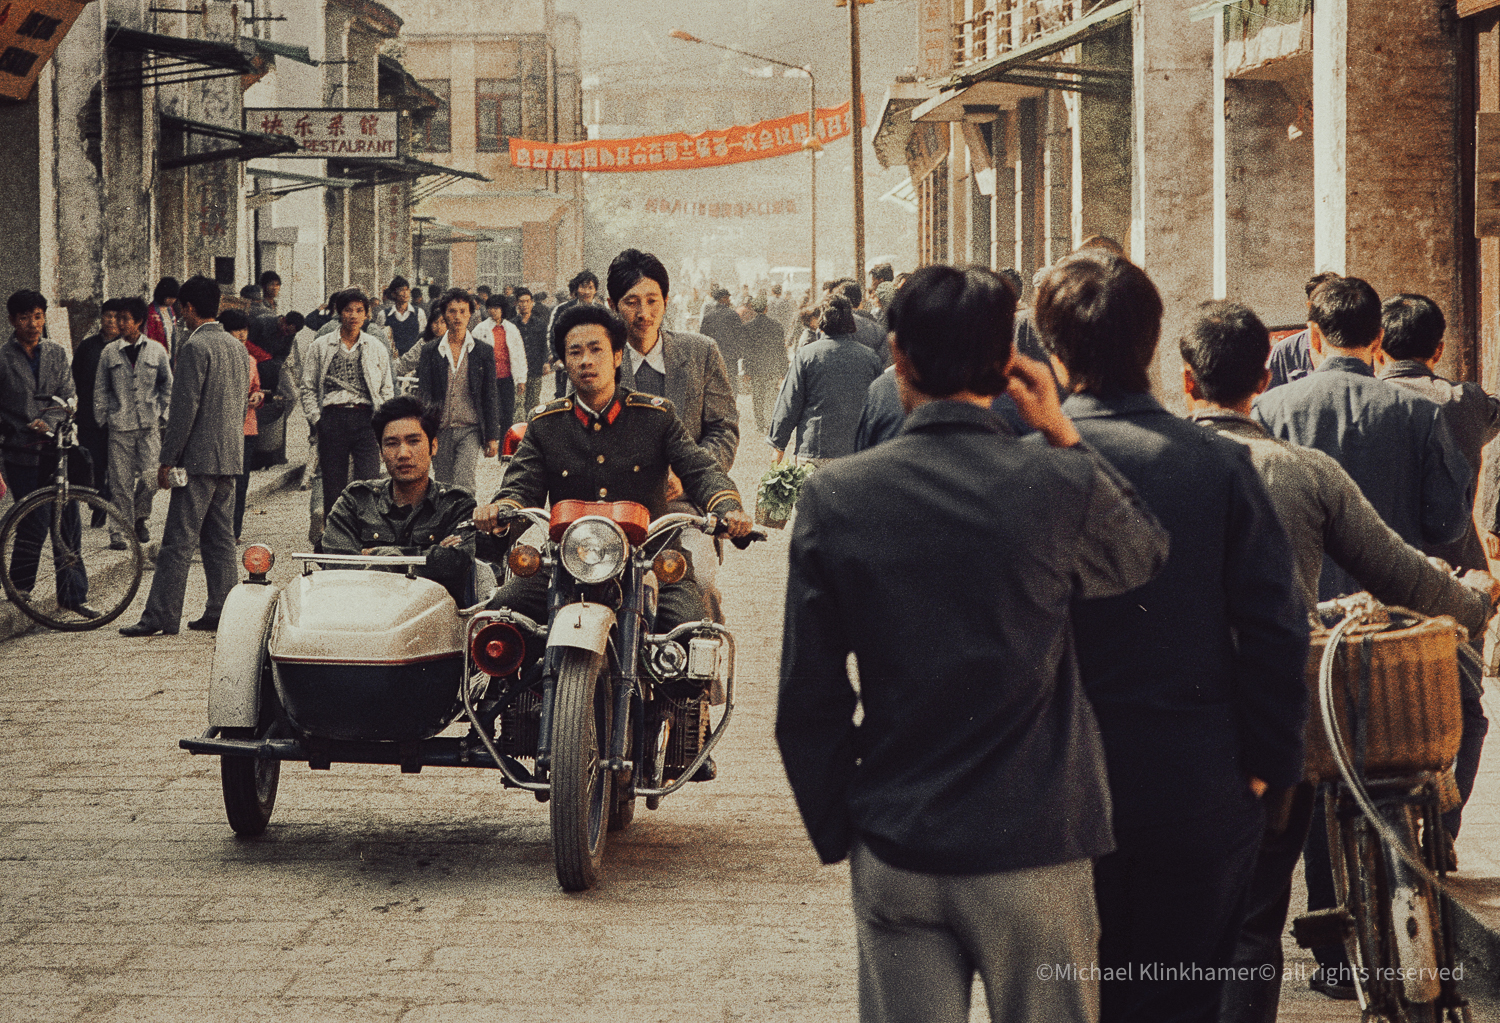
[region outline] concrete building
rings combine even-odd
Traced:
[[[882,163],[907,163],[921,209],[920,261],[970,261],[1018,268],[1026,280],[1092,234],[1114,236],[1154,278],[1168,307],[1156,377],[1161,398],[1177,402],[1176,335],[1198,302],[1218,296],[1244,301],[1274,325],[1305,320],[1303,282],[1323,269],[1365,277],[1383,294],[1422,291],[1449,314],[1451,371],[1471,376],[1477,366],[1481,263],[1472,225],[1472,105],[1478,41],[1494,37],[1495,16],[1465,29],[1449,7],[1418,1],[1164,0],[1085,3],[1073,0],[922,0],[915,39],[916,73],[892,83],[877,120],[875,146]],[[1500,87],[1489,81],[1492,110]]]
[[[580,26],[576,17],[557,14],[553,0],[509,0],[487,5],[450,3],[437,0],[399,0],[393,5],[406,21],[401,34],[402,61],[421,85],[439,98],[439,108],[412,145],[420,156],[490,180],[467,179],[423,201],[418,215],[433,218],[421,226],[421,278],[444,284],[503,286],[524,283],[557,287],[583,264],[583,176],[510,167],[509,139],[515,137],[557,142],[579,141],[585,137],[581,111]]]
[[[413,183],[442,184],[455,179],[448,169],[411,159],[405,150],[412,122],[438,106],[383,48],[398,34],[401,19],[373,0],[288,0],[269,13],[264,3],[211,0],[191,10],[148,5],[146,0],[53,1],[13,15],[53,47],[33,62],[35,84],[0,102],[0,122],[9,143],[0,155],[8,193],[0,218],[9,242],[0,254],[0,292],[35,286],[56,303],[49,330],[59,340],[76,340],[95,329],[104,297],[149,293],[160,276],[208,275],[232,294],[270,268],[284,277],[283,309],[316,307],[333,288],[356,284],[377,293],[393,271],[412,268],[410,217]],[[390,111],[390,152],[385,158],[309,159],[291,124],[255,114],[256,109],[296,108],[337,118],[344,110]],[[52,20],[42,9],[77,8],[76,21]]]

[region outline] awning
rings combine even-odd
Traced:
[[[162,157],[159,168],[165,170],[227,160],[246,160],[294,151],[297,147],[295,141],[287,137],[260,133],[168,115],[161,115],[161,126],[168,133],[179,133],[182,137],[184,153]],[[187,152],[189,139],[194,137],[219,140],[236,143],[229,147],[197,152]],[[162,141],[165,148],[170,135]]]
[[[246,207],[253,210],[268,205],[290,194],[318,187],[347,189],[357,186],[356,180],[345,178],[334,178],[288,172],[273,169],[247,168],[246,174],[262,185],[261,190],[246,195]],[[271,181],[287,181],[290,185],[273,185]]]
[[[443,99],[424,86],[395,58],[385,53],[378,56],[378,89],[381,105],[403,110],[418,112],[434,111],[442,105]]]
[[[281,56],[314,67],[319,66],[320,62],[312,57],[308,47],[291,45],[258,38],[249,37],[249,40],[256,49],[265,54],[272,56]]]
[[[916,213],[920,209],[914,184],[912,178],[908,177],[880,197],[879,201],[887,201],[899,207],[908,213]]]
[[[1135,0],[1114,0],[1052,32],[989,60],[957,69],[943,85],[944,90],[952,90],[983,81],[1002,82],[1051,89],[1119,95],[1127,93],[1131,72],[1122,68],[1102,68],[1042,61],[1041,58],[1052,55],[1108,30],[1131,17]]]
[[[941,92],[912,109],[909,115],[912,121],[950,122],[995,120],[998,111],[1014,109],[1018,101],[1041,95],[1044,87],[1033,85],[1019,85],[1006,81],[994,81],[986,80],[962,87]]]
[[[899,81],[893,83],[885,96],[876,119],[872,144],[880,164],[885,169],[905,164],[907,140],[912,130],[911,110],[933,96],[933,89],[920,83]]]
[[[179,84],[221,78],[264,74],[269,66],[250,40],[231,42],[184,38],[126,28],[111,20],[106,31],[106,47],[116,52],[141,54],[142,59],[138,66],[121,66],[121,62],[111,61],[106,86],[112,90],[128,90],[168,84]]]
[[[414,204],[457,181],[465,179],[487,182],[494,180],[484,175],[422,161],[403,155],[395,160],[361,160],[353,159],[328,161],[329,170],[360,181],[360,185],[375,185],[403,181],[415,182],[424,178],[435,178],[435,181],[426,183],[413,191],[412,200]]]

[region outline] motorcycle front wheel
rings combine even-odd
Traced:
[[[602,766],[601,746],[610,736],[611,706],[609,679],[604,656],[588,651],[570,648],[563,656],[558,678],[553,719],[550,815],[556,875],[565,891],[582,891],[594,887],[600,880],[614,776]]]

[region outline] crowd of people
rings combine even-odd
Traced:
[[[1361,590],[1421,613],[1452,615],[1478,643],[1500,593],[1485,556],[1500,554],[1500,521],[1473,525],[1482,448],[1500,433],[1500,399],[1437,374],[1447,324],[1437,304],[1418,294],[1380,298],[1366,281],[1325,272],[1307,282],[1307,329],[1278,343],[1246,305],[1204,302],[1178,339],[1185,418],[1151,395],[1164,306],[1154,283],[1114,242],[1099,237],[1039,275],[1027,308],[1019,274],[940,266],[828,282],[819,305],[713,287],[694,331],[673,328],[671,279],[657,256],[628,248],[598,277],[580,271],[555,309],[527,288],[444,290],[418,305],[408,280],[394,278],[381,302],[348,288],[308,316],[276,312],[280,281],[270,273],[228,309],[207,277],[104,303],[101,330],[72,352],[45,338],[47,299],[23,290],[7,302],[14,338],[0,349],[4,476],[19,498],[51,477],[42,435],[57,422],[43,395],[81,396],[80,431],[122,516],[144,541],[156,489],[172,490],[160,554],[144,611],[125,636],[177,632],[192,553],[201,550],[209,598],[193,629],[214,629],[232,585],[249,468],[284,457],[286,413],[297,403],[312,433],[313,537],[333,551],[438,551],[448,585],[473,567],[476,544],[445,534],[462,517],[502,534],[501,510],[571,497],[640,501],[652,511],[716,512],[738,536],[751,527],[732,482],[742,391],[774,455],[818,464],[801,493],[791,535],[776,733],[794,795],[819,857],[851,864],[862,1020],[967,1020],[973,975],[982,976],[992,1019],[1273,1022],[1294,868],[1303,860],[1311,909],[1335,904],[1319,797],[1303,771],[1308,641],[1317,600]],[[683,582],[661,589],[663,622],[720,615],[713,541],[694,535]],[[1455,779],[1461,802],[1470,797],[1488,724],[1469,678]],[[496,495],[478,499],[474,473],[519,415],[530,425]],[[1336,998],[1354,994],[1339,946],[1318,949],[1314,988]],[[545,588],[515,578],[492,603],[544,617]],[[58,576],[59,602],[87,614],[86,580]],[[1462,805],[1442,818],[1446,855],[1461,827]]]

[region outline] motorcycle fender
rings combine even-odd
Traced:
[[[253,728],[258,724],[260,691],[259,684],[266,651],[266,638],[280,591],[279,587],[263,584],[242,583],[231,590],[222,610],[211,671],[209,699],[209,725],[218,727]]]
[[[609,635],[616,622],[615,614],[609,607],[593,603],[581,602],[564,606],[555,613],[549,628],[547,647],[567,647],[583,649],[602,654],[606,652]]]

